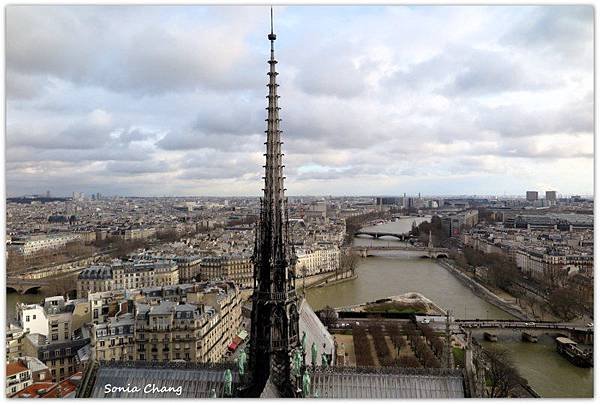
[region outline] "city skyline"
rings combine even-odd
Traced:
[[[426,7],[291,6],[275,8],[279,44],[283,122],[289,195],[455,195],[524,195],[525,190],[555,190],[564,195],[593,193],[593,7]],[[264,129],[264,62],[269,58],[263,46],[267,7],[198,6],[160,7],[60,7],[14,6],[7,8],[7,196],[51,192],[55,195],[70,195],[73,190],[106,195],[169,196],[181,195],[250,196],[259,195]],[[40,50],[61,49],[55,53]]]

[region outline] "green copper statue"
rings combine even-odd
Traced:
[[[232,394],[232,374],[230,369],[227,369],[224,374],[225,385],[224,387],[226,396],[231,396]]]
[[[310,395],[311,385],[311,380],[308,371],[305,371],[302,382],[303,388],[303,397],[307,399]]]
[[[324,367],[328,366],[328,360],[327,356],[325,352],[323,352],[321,356],[321,366]]]
[[[294,353],[292,367],[292,372],[294,376],[298,377],[301,375],[302,359],[301,351],[297,350]]]
[[[245,373],[245,368],[247,360],[247,356],[245,348],[240,354],[240,355],[238,358],[238,368],[239,374],[243,376]]]
[[[313,367],[317,366],[317,354],[318,356],[316,344],[313,341],[311,348],[311,364]]]

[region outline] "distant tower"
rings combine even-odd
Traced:
[[[295,275],[293,271],[296,261],[296,255],[288,239],[287,200],[285,194],[281,146],[281,135],[276,78],[278,74],[275,69],[277,62],[274,56],[274,43],[276,36],[273,32],[273,16],[271,8],[271,33],[267,36],[271,44],[270,65],[268,89],[268,105],[266,153],[264,196],[261,200],[260,220],[256,228],[255,242],[253,258],[254,268],[254,291],[252,299],[250,354],[249,359],[250,380],[244,391],[245,396],[259,397],[268,381],[281,397],[296,397],[296,384],[291,372],[292,352],[299,347],[299,310],[295,287]]]
[[[432,234],[431,230],[429,230],[428,247],[430,249],[434,248],[433,247],[432,238]]]

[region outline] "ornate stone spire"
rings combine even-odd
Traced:
[[[292,270],[295,266],[296,256],[288,240],[287,200],[284,195],[284,182],[281,146],[282,147],[277,89],[278,87],[274,44],[276,37],[273,31],[273,14],[271,8],[271,31],[268,35],[270,46],[267,119],[264,188],[264,194],[261,203],[260,220],[256,227],[255,243],[253,259],[254,265],[254,292],[252,298],[252,318],[250,347],[250,380],[247,385],[246,395],[255,397],[260,395],[268,381],[280,396],[289,397],[296,396],[296,382],[291,370],[293,351],[299,346],[298,331],[298,307],[295,289],[295,276]]]

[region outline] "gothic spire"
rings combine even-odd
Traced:
[[[295,276],[293,272],[296,258],[288,239],[287,201],[284,195],[283,157],[279,113],[277,76],[274,43],[276,39],[273,29],[273,16],[271,8],[271,30],[267,37],[270,42],[270,53],[268,79],[266,144],[264,185],[259,222],[256,227],[255,243],[253,259],[254,267],[254,292],[252,298],[251,346],[250,359],[251,380],[248,385],[247,396],[258,396],[268,380],[281,396],[294,396],[296,392],[291,369],[292,352],[299,346],[298,329],[298,306],[295,288]]]

